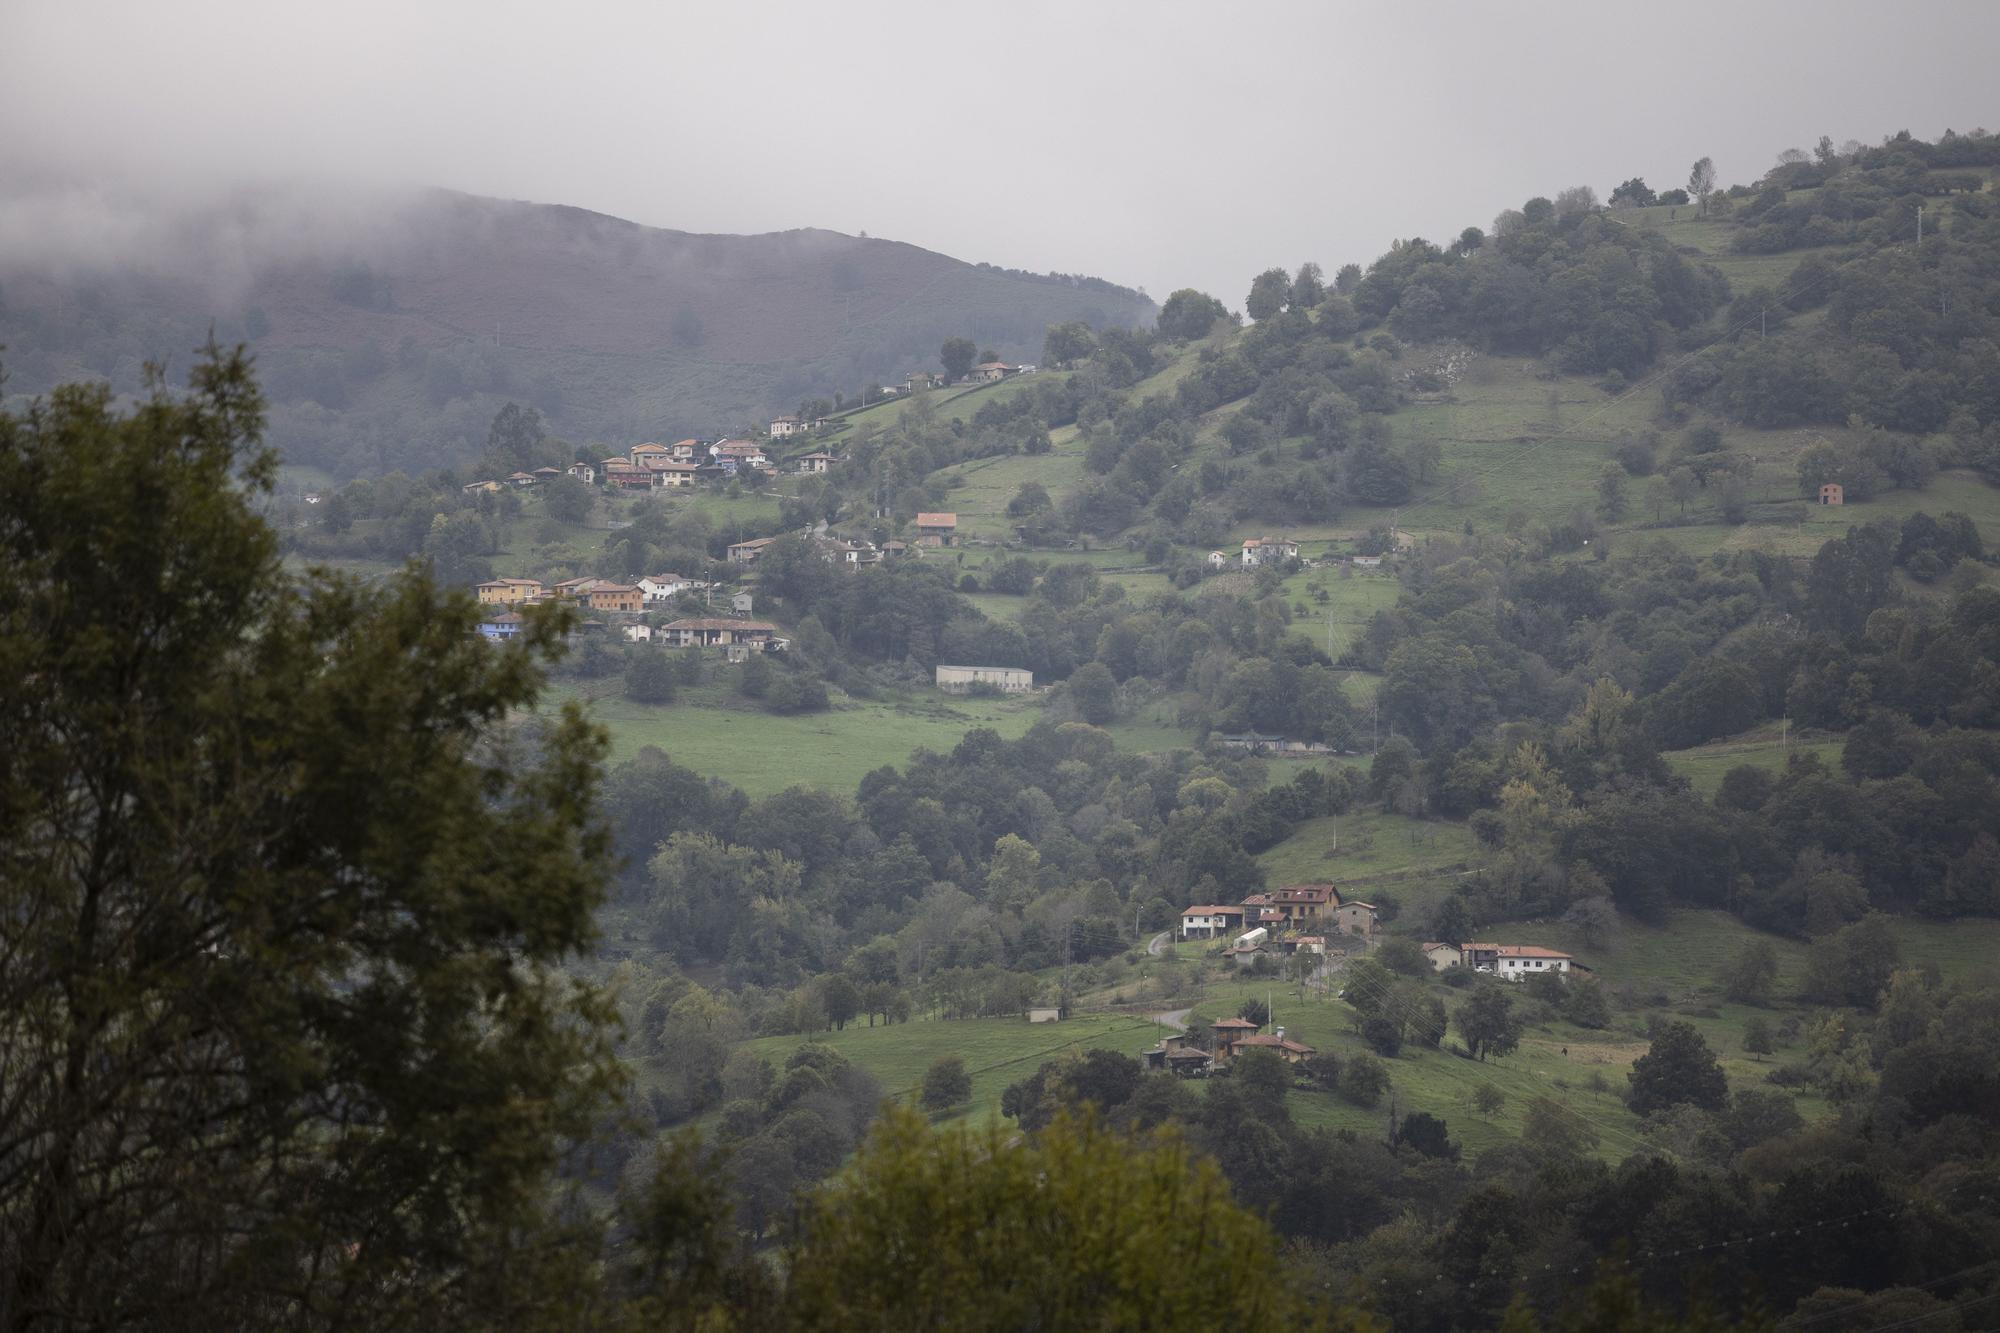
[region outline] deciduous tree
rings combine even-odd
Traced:
[[[158,1326],[195,1310],[225,1326],[520,1325],[568,1288],[548,1211],[561,1139],[584,1134],[618,1078],[603,1032],[609,1005],[561,968],[590,942],[610,856],[594,803],[604,737],[572,707],[550,712],[532,735],[499,726],[530,709],[566,624],[538,609],[515,644],[496,648],[474,634],[475,605],[411,573],[368,584],[332,574],[293,578],[255,508],[270,491],[276,459],[259,445],[263,406],[245,360],[210,349],[182,397],[153,377],[144,399],[122,412],[104,388],[60,388],[27,418],[0,415],[0,968],[1,1321],[91,1327]]]

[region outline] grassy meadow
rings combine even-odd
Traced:
[[[613,763],[650,744],[667,753],[675,762],[738,786],[754,798],[800,784],[851,794],[862,776],[885,763],[900,764],[917,748],[948,751],[972,728],[988,726],[1011,738],[1026,732],[1040,712],[1038,701],[1018,699],[965,699],[923,691],[863,702],[836,693],[834,707],[826,712],[779,717],[734,694],[724,667],[715,666],[712,682],[683,690],[670,705],[646,705],[625,699],[617,676],[584,683],[554,682],[545,698],[551,704],[575,698],[611,733]]]

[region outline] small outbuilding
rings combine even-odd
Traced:
[[[1839,506],[1844,505],[1844,488],[1840,483],[1829,482],[1821,485],[1818,491],[1818,500],[1821,505]]]
[[[1049,1023],[1061,1021],[1061,1009],[1056,1007],[1033,1007],[1026,1010],[1026,1020],[1030,1023]]]

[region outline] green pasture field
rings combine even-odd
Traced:
[[[987,726],[1012,739],[1024,733],[1039,716],[1039,701],[1018,699],[962,699],[924,691],[868,703],[836,694],[836,706],[827,712],[778,717],[734,696],[719,658],[712,671],[721,681],[686,690],[668,705],[645,705],[625,699],[616,676],[585,684],[554,682],[544,697],[549,703],[580,699],[611,734],[613,763],[628,758],[643,746],[657,746],[677,763],[736,785],[755,798],[798,784],[851,794],[864,774],[885,764],[902,765],[917,748],[950,751],[971,728]]]
[[[1446,1119],[1452,1137],[1474,1153],[1517,1140],[1528,1103],[1537,1096],[1552,1096],[1576,1112],[1583,1124],[1600,1136],[1599,1153],[1613,1161],[1639,1147],[1638,1120],[1617,1100],[1632,1060],[1645,1051],[1645,1042],[1610,1033],[1594,1033],[1559,1023],[1525,1032],[1518,1050],[1507,1057],[1480,1062],[1444,1050],[1406,1045],[1399,1055],[1387,1061],[1399,1115],[1422,1109]],[[1209,1020],[1233,1016],[1248,999],[1269,1002],[1274,1026],[1284,1026],[1287,1037],[1345,1059],[1369,1051],[1354,1031],[1355,1010],[1333,995],[1281,979],[1227,978],[1209,985],[1192,1012]],[[1359,1108],[1331,1093],[1299,1090],[1289,1094],[1288,1107],[1301,1124],[1348,1129],[1378,1137],[1385,1132],[1388,1098],[1375,1108]],[[1499,1088],[1507,1100],[1491,1118],[1478,1116],[1471,1103],[1473,1092],[1483,1083]],[[1454,1011],[1464,993],[1440,988],[1436,992]],[[1589,1085],[1593,1072],[1603,1079],[1605,1091],[1593,1091]],[[1457,1044],[1456,1026],[1447,1029],[1446,1045]]]
[[[1821,733],[1794,728],[1788,740],[1784,737],[1781,724],[1771,723],[1736,736],[1688,749],[1663,753],[1663,757],[1676,773],[1686,778],[1703,798],[1712,798],[1729,770],[1746,764],[1775,773],[1782,772],[1789,753],[1812,753],[1837,771],[1844,741]]]
[[[1039,481],[1058,502],[1084,479],[1083,452],[1074,427],[1064,427],[1051,433],[1053,451],[1044,455],[1013,454],[977,459],[947,467],[932,475],[947,486],[946,506],[958,514],[960,537],[998,542],[1012,539],[1015,522],[1005,510],[1024,482]]]
[[[885,1092],[914,1104],[926,1070],[940,1057],[959,1056],[972,1076],[973,1093],[967,1103],[940,1119],[982,1122],[999,1116],[1000,1097],[1006,1086],[1032,1075],[1041,1062],[1068,1050],[1099,1046],[1135,1056],[1159,1042],[1161,1029],[1144,1015],[1080,1014],[1059,1023],[1030,1024],[1023,1018],[924,1019],[873,1028],[851,1023],[844,1031],[819,1033],[811,1037],[791,1036],[753,1039],[743,1044],[780,1068],[790,1052],[808,1040],[829,1044],[880,1081]]]
[[[1440,820],[1420,820],[1382,811],[1359,811],[1305,821],[1286,839],[1257,857],[1273,884],[1332,883],[1341,886],[1344,896],[1366,898],[1373,887],[1390,892],[1410,919],[1422,919],[1433,900],[1449,892],[1459,873],[1481,859],[1476,842],[1466,824]],[[1273,775],[1287,781],[1292,773],[1279,768]],[[1359,766],[1366,758],[1350,761]]]

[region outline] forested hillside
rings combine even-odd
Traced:
[[[558,433],[580,443],[720,434],[763,422],[806,396],[894,381],[931,363],[941,338],[965,334],[1015,360],[1033,357],[1048,323],[1145,324],[1152,305],[1139,293],[1091,278],[1031,274],[966,263],[906,244],[809,229],[757,236],[700,235],[646,227],[582,210],[438,192],[378,199],[315,217],[290,200],[253,196],[159,224],[142,251],[56,263],[31,252],[0,255],[0,331],[12,393],[38,393],[65,379],[100,376],[121,392],[136,391],[146,359],[186,361],[212,326],[223,341],[249,341],[273,401],[272,435],[288,461],[344,477],[457,465],[476,455],[495,409],[512,399],[538,408]]]
[[[2000,402],[1991,393],[2000,299],[1992,137],[1788,153],[1763,180],[1647,205],[1643,181],[1536,197],[1444,245],[1408,239],[1368,266],[1274,268],[1252,278],[1241,319],[1212,294],[1175,292],[1150,330],[1053,323],[1033,374],[867,407],[771,452],[782,468],[634,499],[575,483],[467,494],[463,483],[564,455],[532,409],[504,406],[466,468],[390,474],[269,506],[293,557],[382,573],[411,556],[447,581],[673,573],[701,583],[633,624],[711,613],[743,591],[789,642],[747,662],[579,632],[542,703],[512,711],[506,734],[531,754],[556,743],[580,702],[609,724],[603,948],[576,970],[618,996],[630,1097],[565,1173],[598,1200],[652,1189],[662,1138],[687,1132],[669,1159],[708,1181],[698,1212],[721,1251],[795,1251],[786,1223],[801,1196],[838,1211],[870,1178],[842,1175],[885,1096],[946,1120],[995,1120],[1033,1153],[1067,1151],[1077,1114],[1130,1136],[1170,1126],[1283,1241],[1266,1239],[1274,1279],[1438,1333],[1558,1317],[1602,1327],[1578,1286],[1595,1271],[1664,1318],[1978,1322],[1996,1288],[2000,907]],[[1380,917],[1380,934],[1285,954],[1172,936],[1192,904],[1243,905],[1295,884],[1327,885]],[[1208,1053],[1231,1018],[1290,1040],[1188,1080],[1143,1067],[1171,1033]],[[1425,943],[1531,945],[1578,965],[1516,984],[1429,957]],[[946,662],[1030,669],[1041,695],[940,700],[931,672]],[[897,1116],[884,1131],[900,1170],[981,1150]],[[959,545],[887,556],[947,511]],[[1306,753],[1245,753],[1275,738]]]

